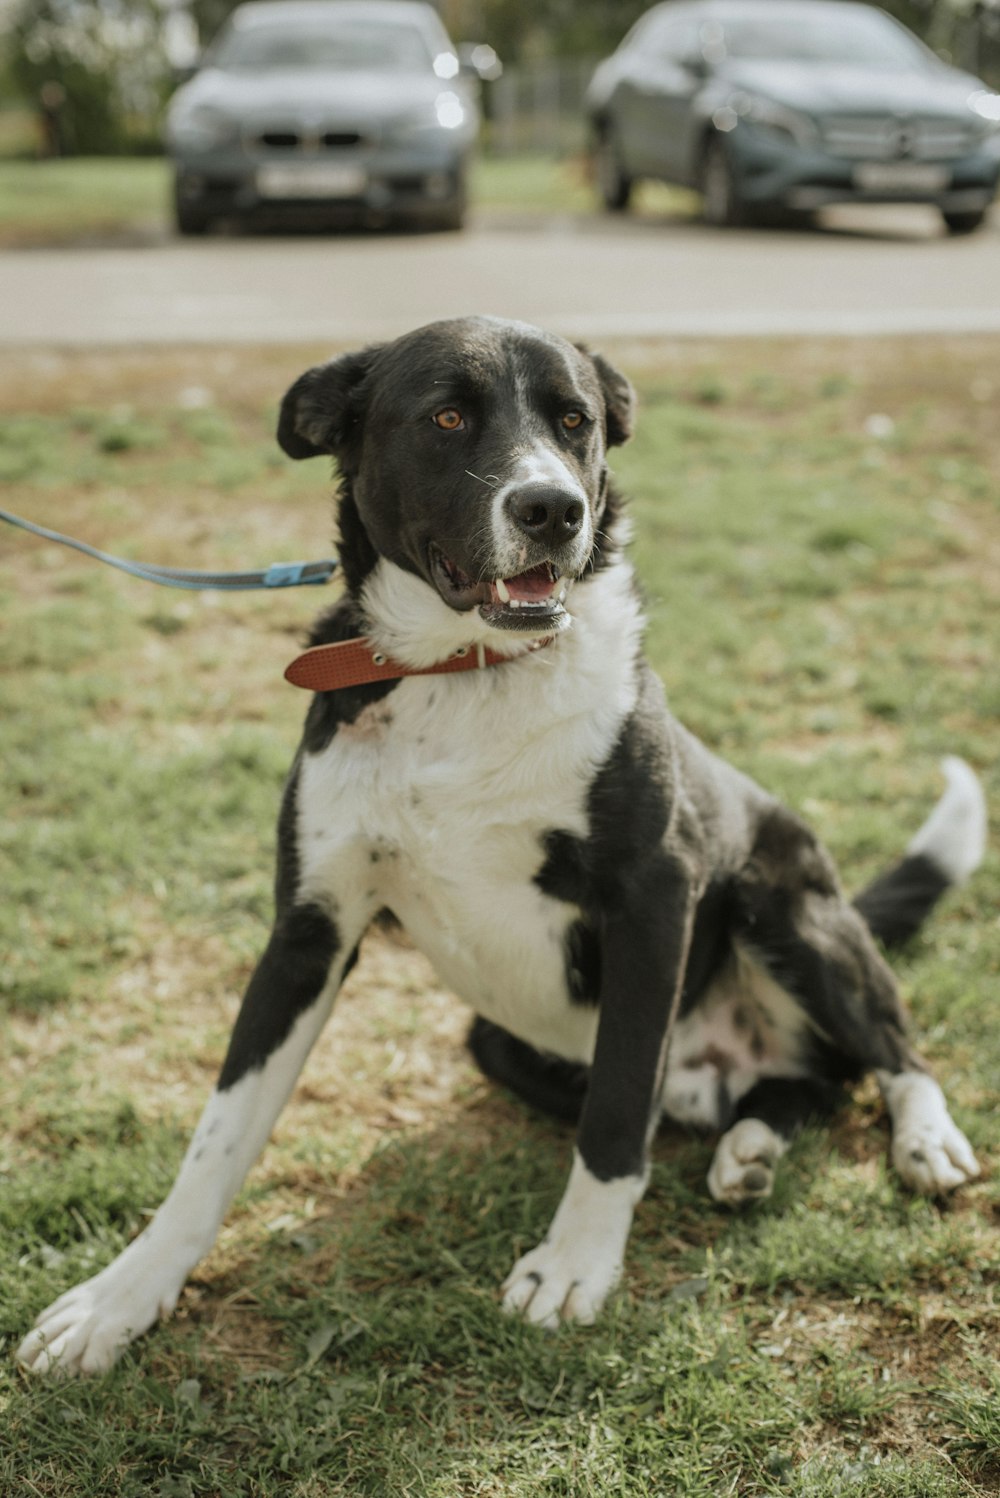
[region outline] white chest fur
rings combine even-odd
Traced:
[[[477,1010],[540,1048],[583,1061],[592,1056],[596,1011],[569,1001],[563,939],[578,910],[543,893],[534,880],[545,858],[543,835],[552,828],[587,836],[587,795],[596,772],[606,760],[635,701],[635,660],[640,620],[624,566],[611,568],[576,590],[573,628],[550,646],[515,662],[456,677],[406,677],[391,694],[339,731],[324,752],[304,758],[298,787],[300,898],[331,901],[347,927],[363,927],[379,907],[388,906],[435,965],[442,979]]]

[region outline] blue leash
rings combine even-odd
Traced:
[[[65,545],[138,578],[161,585],[191,590],[208,590],[243,591],[327,583],[338,566],[336,559],[307,562],[274,563],[266,569],[244,572],[216,573],[181,569],[131,562],[104,552],[59,532],[45,528],[0,508],[0,519],[45,539]]]

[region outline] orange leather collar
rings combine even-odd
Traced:
[[[377,649],[363,636],[335,643],[316,646],[307,650],[290,663],[283,675],[291,684],[312,691],[335,691],[343,688],[415,675],[454,673],[484,668],[520,658],[499,653],[483,645],[463,647],[444,660],[424,668],[415,668],[399,663]],[[526,654],[551,643],[551,637],[529,643]]]

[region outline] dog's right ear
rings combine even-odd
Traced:
[[[277,431],[277,439],[284,452],[294,459],[305,459],[325,454],[338,455],[348,442],[361,414],[360,388],[381,345],[373,345],[361,351],[347,354],[308,370],[292,385],[282,401]]]

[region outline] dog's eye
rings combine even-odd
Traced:
[[[454,408],[444,408],[433,416],[434,423],[443,430],[450,431],[455,431],[464,427],[465,423],[461,412]]]
[[[565,429],[570,430],[577,430],[583,425],[586,419],[583,412],[577,410],[572,410],[563,414],[562,423]]]

